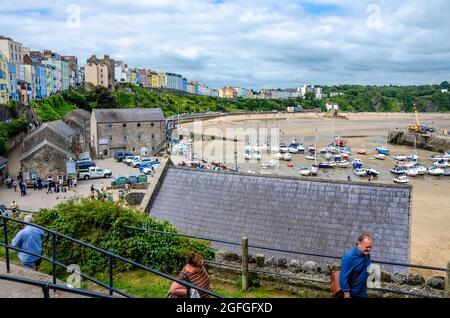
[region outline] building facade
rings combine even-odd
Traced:
[[[166,142],[165,125],[165,118],[160,108],[140,108],[136,109],[94,109],[91,116],[91,145],[94,151],[93,157],[109,157],[114,155],[114,153],[124,151],[132,151],[141,156],[149,156],[158,150]]]
[[[17,65],[13,63],[8,63],[9,89],[9,98],[10,100],[19,101],[18,87],[17,78]]]
[[[10,38],[6,37],[0,35],[0,51],[3,52],[4,56],[6,57],[7,61],[13,63],[18,64],[22,63],[23,59],[23,46],[21,43],[17,42]]]
[[[97,64],[91,63],[89,63],[84,66],[85,78],[85,82],[91,83],[92,85],[97,86],[102,86],[108,88],[109,86],[109,75],[108,68],[105,64],[101,63]]]
[[[60,74],[60,91],[63,91],[69,89],[70,85],[70,78],[69,65],[67,62],[54,58],[50,58],[42,61],[42,64],[50,65],[56,68],[57,72],[61,73]]]
[[[10,86],[9,79],[9,72],[8,61],[5,55],[0,51],[0,104],[5,104],[9,102],[9,84]]]

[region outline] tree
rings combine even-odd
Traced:
[[[442,89],[449,89],[450,87],[450,85],[448,81],[445,81],[441,83],[440,86]]]

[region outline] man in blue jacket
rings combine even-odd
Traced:
[[[42,255],[42,243],[44,236],[44,231],[38,228],[31,225],[25,225],[25,227],[20,231],[16,235],[12,242],[12,246],[38,255]],[[36,271],[41,261],[41,257],[33,255],[23,252],[19,252],[19,257],[25,267]],[[24,219],[25,222],[30,223],[34,222],[32,215],[27,215]]]
[[[373,241],[369,234],[364,234],[359,237],[357,245],[352,249],[348,251],[343,255],[339,280],[341,289],[344,294],[344,298],[367,298],[367,291],[366,289],[368,276],[367,269],[370,264],[370,251],[372,247]]]

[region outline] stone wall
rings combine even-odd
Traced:
[[[23,152],[26,152],[38,144],[45,140],[47,140],[66,149],[71,152],[75,153],[74,144],[73,138],[66,139],[51,129],[47,128],[44,128],[23,142]]]
[[[289,261],[285,258],[266,257],[262,254],[249,255],[249,271],[255,270],[276,273],[280,276],[271,275],[266,273],[257,273],[258,277],[262,280],[262,284],[266,286],[274,286],[279,289],[301,294],[306,288],[323,294],[319,296],[329,297],[329,283],[331,273],[340,269],[340,261],[320,264],[313,261],[309,261],[301,262],[297,260],[291,260]],[[419,274],[413,273],[393,273],[381,271],[381,288],[409,292],[431,296],[435,296],[444,297],[445,277],[446,273],[442,271],[442,276],[434,276],[426,278]],[[215,254],[215,258],[212,263],[208,263],[209,271],[216,274],[215,277],[224,281],[235,282],[241,273],[241,255],[228,251],[220,250]],[[381,297],[398,297],[402,295],[395,293],[384,293],[372,291],[370,296]]]
[[[143,192],[130,192],[132,193],[128,193],[125,197],[125,199],[129,204],[134,205],[140,205],[145,195],[145,193]]]
[[[24,173],[25,176],[29,176],[31,172],[37,172],[42,179],[46,178],[52,175],[55,181],[58,176],[66,176],[67,172],[66,167],[67,156],[64,154],[47,145],[46,145],[41,148],[26,158],[21,161],[21,169]]]
[[[438,152],[446,152],[450,150],[450,137],[441,135],[431,134],[420,134],[407,131],[403,130],[392,130],[388,132],[388,142],[392,144],[396,144],[414,147],[414,142],[416,139],[416,147],[422,149]]]

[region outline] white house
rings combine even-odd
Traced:
[[[334,110],[338,110],[339,108],[338,104],[334,103],[326,103],[326,107],[327,111]]]

